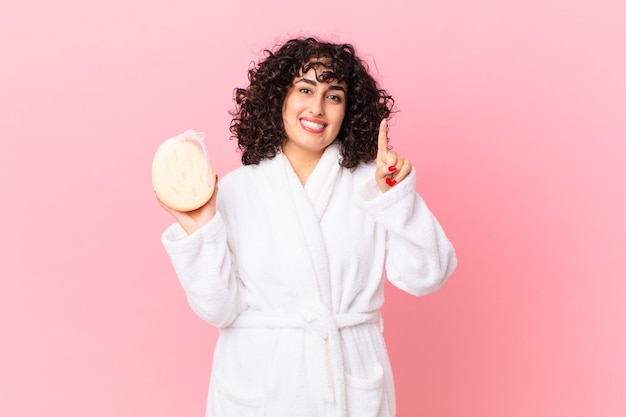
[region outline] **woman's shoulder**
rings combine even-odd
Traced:
[[[243,165],[233,169],[223,176],[223,180],[231,180],[234,178],[236,178],[244,176],[249,175],[254,171],[257,166],[258,165]],[[221,182],[222,178],[220,178]]]
[[[359,181],[363,179],[373,177],[376,168],[376,164],[375,160],[370,162],[362,162],[357,165],[354,169],[347,169],[355,179]]]
[[[224,188],[230,187],[235,183],[239,184],[243,184],[247,183],[249,179],[255,177],[255,172],[259,167],[256,165],[245,165],[236,168],[219,178],[219,186]]]
[[[236,168],[219,178],[219,184],[220,190],[228,190],[228,192],[235,192],[239,193],[244,192],[249,192],[250,189],[256,189],[260,184],[259,179],[265,175],[267,168],[264,166],[272,162],[268,160],[263,160],[258,164],[244,165]]]
[[[226,219],[236,215],[237,209],[245,201],[250,197],[251,192],[254,188],[255,178],[253,174],[255,170],[254,166],[241,166],[236,168],[224,175],[219,177],[217,184],[218,190],[218,208]]]

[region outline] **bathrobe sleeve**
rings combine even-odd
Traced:
[[[191,309],[202,319],[219,328],[227,326],[234,320],[240,311],[238,281],[236,277],[236,271],[231,261],[231,255],[228,248],[225,224],[219,211],[211,221],[190,235],[186,234],[180,225],[175,223],[165,230],[162,236],[162,242],[170,258],[176,273],[186,294]]]
[[[439,288],[456,268],[457,262],[455,251],[444,231],[421,197],[415,190],[416,181],[414,169],[406,178],[384,194],[379,189],[372,175],[357,192],[356,200],[358,205],[386,230],[385,265],[387,277],[396,287],[415,295],[423,295],[434,291]]]

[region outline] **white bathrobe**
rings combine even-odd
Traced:
[[[444,232],[415,189],[415,171],[387,192],[381,194],[374,180],[375,163],[364,165],[353,171],[340,167],[338,146],[330,145],[303,187],[284,154],[256,165],[244,166],[220,179],[217,214],[210,222],[189,236],[175,223],[163,233],[163,242],[193,310],[204,320],[220,328],[220,336],[215,349],[207,410],[207,417],[395,417],[395,400],[392,374],[383,338],[379,309],[383,303],[384,274],[396,286],[412,294],[422,295],[436,290],[456,268],[455,252]]]

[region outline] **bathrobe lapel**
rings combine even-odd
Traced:
[[[304,190],[314,210],[317,217],[318,223],[322,220],[324,214],[334,190],[335,185],[340,177],[341,172],[341,168],[339,164],[339,149],[338,145],[330,145],[327,149],[313,172],[308,179],[305,185]]]
[[[267,165],[271,166],[267,173],[276,203],[280,204],[285,211],[285,222],[294,222],[290,225],[298,230],[291,230],[299,234],[305,251],[313,273],[313,285],[312,290],[319,295],[318,301],[332,311],[332,303],[331,284],[326,246],[320,225],[321,220],[330,200],[335,185],[341,173],[341,168],[338,163],[338,149],[337,145],[331,145],[323,155],[313,172],[308,179],[305,188],[301,184],[290,163],[284,154],[279,154]],[[294,247],[287,248],[292,252]]]

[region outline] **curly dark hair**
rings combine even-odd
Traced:
[[[241,160],[244,165],[257,164],[264,159],[275,157],[287,139],[283,124],[282,113],[283,103],[295,77],[306,72],[313,67],[323,66],[324,70],[318,80],[322,82],[347,82],[347,99],[345,116],[339,133],[336,140],[340,145],[341,159],[340,164],[347,168],[355,168],[360,162],[369,162],[375,159],[377,151],[378,128],[381,121],[391,115],[394,105],[394,100],[385,90],[379,89],[375,80],[368,72],[368,65],[356,56],[355,49],[351,44],[333,44],[310,37],[289,40],[275,51],[264,50],[265,59],[248,69],[249,88],[235,88],[234,99],[237,107],[230,113],[233,117],[230,126],[231,137],[238,140],[238,147],[242,154]]]

